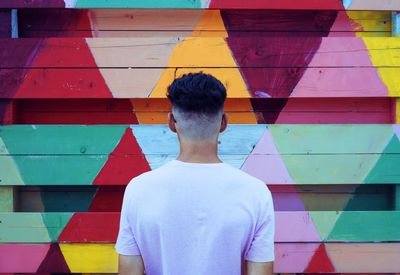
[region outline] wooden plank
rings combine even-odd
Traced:
[[[324,245],[323,249],[330,260],[332,269],[328,270],[327,265],[318,265],[318,267],[313,269],[314,272],[345,272],[358,273],[383,272],[394,273],[398,271],[400,267],[398,261],[400,250],[400,245],[397,243],[381,243],[340,244],[330,243]],[[303,244],[277,244],[276,251],[276,260],[274,266],[274,272],[305,272],[311,261],[319,245]],[[327,257],[318,256],[317,259],[322,259],[326,262]],[[366,263],[362,265],[358,263]]]
[[[5,145],[4,147],[0,147],[0,154],[5,155],[13,154],[44,155],[55,155],[70,154],[81,155],[83,154],[92,155],[110,154],[119,142],[123,134],[130,125],[95,125],[91,126],[83,125],[53,125],[55,126],[33,125],[28,126],[22,125],[9,125],[7,126],[0,126],[1,132],[1,137]],[[101,139],[95,138],[102,137]]]
[[[289,155],[354,154],[382,154],[387,146],[385,153],[390,153],[399,154],[400,150],[394,137],[395,132],[392,125],[359,125],[355,124],[345,125],[284,125],[280,124],[264,125],[235,125],[231,124],[226,131],[221,134],[219,148],[221,155],[230,154],[243,154],[253,147],[254,143],[258,143],[267,139],[266,134],[267,129],[272,134],[272,138],[278,150],[279,154],[285,155]],[[154,125],[131,125],[132,130],[142,149],[145,154],[175,154],[178,147],[178,142],[174,133],[168,130],[168,126],[164,125],[152,126]],[[260,150],[252,152],[260,155],[272,155],[276,154],[264,147]],[[245,133],[250,134],[254,137],[250,139]],[[13,131],[12,126],[7,126],[11,132]],[[389,144],[394,139],[394,146]],[[152,146],[157,143],[160,146]],[[262,138],[259,133],[263,134]],[[27,128],[29,126],[21,126]]]
[[[7,126],[0,126],[1,132],[1,136],[8,150],[1,148],[0,155],[46,155],[50,156],[65,155],[74,155],[78,156],[87,155],[106,155],[112,153],[115,148],[122,138],[126,130],[133,132],[140,145],[144,147],[144,152],[151,154],[173,154],[177,153],[178,146],[178,141],[174,132],[168,130],[167,125],[150,126],[124,125],[94,125],[90,126],[84,125],[11,125]],[[262,134],[266,129],[266,125],[232,125],[221,135],[220,154],[236,154],[238,155],[250,153]],[[140,155],[140,151],[133,152],[125,150],[118,155]],[[159,141],[162,148],[158,149],[150,144]],[[143,143],[153,134],[159,134],[160,137],[152,137],[150,142]],[[374,129],[385,129],[379,126]],[[247,136],[250,132],[252,137]]]
[[[11,11],[10,9],[0,9],[0,38],[10,38],[11,36],[12,31]]]
[[[0,257],[2,260],[0,267],[0,272],[6,273],[6,272],[10,273],[19,272],[36,273],[41,263],[46,256],[50,248],[50,244],[0,244]]]
[[[64,0],[66,1],[59,0],[53,1],[55,0],[27,0],[5,0],[1,2],[0,8],[61,8],[65,7],[72,8],[209,8],[232,8],[277,9],[325,9],[332,10],[330,9],[342,10],[343,6],[339,0],[330,0],[322,2],[315,0],[308,0],[300,2],[292,0],[281,1],[277,3],[273,1],[253,1],[249,3],[245,3],[238,1],[215,0],[209,1],[199,0],[193,1],[183,0],[167,1],[163,0],[155,1],[154,0],[145,2],[135,1],[118,0],[111,3],[107,1],[81,0]]]
[[[269,185],[274,201],[274,205],[275,211],[301,211],[305,210],[314,211],[384,211],[388,211],[393,209],[393,186],[389,185],[383,185],[363,184],[361,185],[295,185]]]
[[[387,124],[396,122],[394,117],[395,107],[391,98],[317,98],[307,99],[303,98],[277,99],[272,98],[258,99],[252,99],[228,98],[225,103],[225,111],[228,115],[229,123],[234,124],[276,123],[289,124]],[[167,124],[167,114],[170,110],[170,103],[168,99],[152,99],[87,99],[83,101],[78,99],[17,99],[13,100],[18,106],[15,123],[20,124],[143,124]],[[7,100],[0,100],[0,106],[8,105]]]
[[[366,38],[362,39],[336,38],[317,39],[291,38],[261,38],[256,40],[247,38],[190,38],[165,38],[109,39],[77,39],[23,40],[23,45],[18,44],[20,40],[5,40],[2,52],[4,69],[0,79],[4,78],[2,98],[43,98],[47,97],[56,98],[96,97],[101,98],[142,98],[149,97],[164,98],[167,87],[175,77],[184,73],[202,71],[213,74],[229,86],[228,97],[270,97],[285,98],[289,96],[298,97],[335,97],[396,96],[400,95],[398,74],[399,66],[397,43],[398,38]],[[28,62],[28,56],[32,51],[38,54],[34,62]],[[142,58],[126,58],[133,54]],[[147,53],[143,53],[143,47],[150,49]],[[335,90],[330,83],[336,82]],[[35,68],[28,71],[21,68]],[[69,58],[57,58],[60,56],[68,56]],[[9,53],[12,48],[15,55]],[[293,48],[289,45],[299,45]]]
[[[392,13],[392,35],[396,37],[400,36],[400,13],[396,11]],[[400,209],[400,185],[395,185],[394,188],[394,209]],[[398,98],[396,101],[396,123],[400,123],[400,101]]]
[[[17,201],[16,208],[18,212],[84,212],[89,211],[93,201],[98,194],[99,190],[98,186],[22,186],[17,188],[18,196],[19,200]],[[113,190],[107,190],[106,194],[111,199],[117,203],[119,203],[118,197],[121,197],[121,204],[124,188],[124,186],[112,186]],[[104,207],[105,211],[112,211],[114,206],[107,203]]]
[[[393,203],[394,201],[393,209],[396,210],[400,209],[400,185],[396,184],[398,185],[394,185],[393,196]]]
[[[59,235],[70,219],[73,213],[21,213],[15,212],[13,213],[0,213],[0,219],[1,223],[0,228],[0,242],[5,243],[15,242],[22,243],[47,243],[56,241]]]
[[[11,12],[11,38],[19,38],[18,21],[18,16],[17,9],[12,9]]]
[[[0,186],[0,212],[11,212],[15,211],[16,201],[16,196],[15,191],[13,186]]]
[[[93,76],[93,72],[98,73],[98,69],[69,69],[30,69],[27,77],[24,69],[0,69],[0,89],[4,92],[0,95],[1,99],[18,98],[101,98],[146,98],[150,96],[157,98],[165,98],[166,94],[159,91],[165,91],[167,84],[172,82],[175,75],[179,75],[190,72],[197,72],[207,70],[203,68],[181,69],[103,69],[101,74],[109,74],[109,84],[113,91],[106,94],[97,89],[98,76]],[[241,70],[257,78],[260,82],[249,88],[255,91],[256,95],[251,95],[245,87],[233,80],[233,76],[240,76],[240,71],[236,69],[224,68],[218,68],[208,70],[213,73],[218,72],[219,77],[228,87],[228,98],[272,97],[276,98],[297,97],[305,98],[316,97],[326,98],[339,97],[397,97],[400,93],[399,79],[394,77],[399,73],[400,68],[392,68],[386,67],[381,70],[393,76],[393,87],[390,94],[374,68],[308,68],[305,75],[291,93],[287,83],[282,83],[281,80],[289,75],[297,76],[298,72],[289,68],[285,69],[257,68],[249,68]],[[155,83],[144,78],[146,75],[155,78],[164,73],[166,77],[160,85],[154,88]],[[273,75],[268,83],[261,80]],[[320,83],[314,80],[319,77]],[[328,83],[336,83],[335,87]]]
[[[373,166],[378,162],[379,157],[371,155],[359,155],[311,155],[307,156],[285,155],[281,157],[273,155],[253,155],[249,157],[233,155],[220,155],[221,159],[235,167],[239,168],[269,184],[359,184],[363,183],[374,184],[396,184],[399,178],[399,173],[390,171],[395,171],[399,161],[398,155],[383,155],[383,158],[387,165],[382,167],[383,163],[378,166]],[[151,168],[154,169],[175,158],[177,155],[146,155],[146,158]],[[273,175],[266,169],[269,167],[275,167],[282,164],[284,166]],[[355,174],[354,169],[355,165],[366,166],[361,172]],[[292,176],[289,179],[287,173]],[[297,163],[301,163],[301,165],[296,166]]]
[[[276,230],[275,241],[280,243],[285,242],[293,243],[302,242],[376,242],[400,241],[400,233],[398,229],[400,217],[400,211],[365,211],[305,212],[301,211],[287,212],[275,212],[276,218]],[[1,213],[0,218],[2,222],[0,230],[2,237],[0,243],[7,243],[12,242],[19,243],[44,243],[55,241],[62,243],[104,243],[115,242],[117,237],[120,216],[120,212],[97,212],[78,212],[76,213]],[[325,236],[320,235],[321,225],[326,227],[326,223],[330,225],[330,232]],[[296,228],[295,233],[291,228]]]
[[[255,176],[270,184],[358,184],[362,183],[377,184],[396,184],[400,176],[396,168],[399,163],[400,144],[395,131],[395,125],[253,125],[231,125],[220,137],[219,153],[222,160]],[[177,156],[179,148],[175,134],[168,130],[166,125],[149,125],[55,126],[36,126],[13,125],[1,127],[1,136],[3,143],[0,160],[4,169],[1,185],[74,185],[109,184],[124,185],[134,176],[164,164]],[[99,136],[103,137],[94,144],[88,140]],[[271,174],[265,167],[275,167],[275,173]],[[49,168],[51,172],[41,173]],[[98,174],[108,176],[102,179]],[[120,150],[117,144],[123,144]],[[64,138],[67,142],[61,142]]]
[[[352,36],[355,31],[357,35],[374,36],[391,36],[391,12],[341,11],[337,12],[304,10],[305,11],[293,10],[226,10],[221,11],[217,10],[184,9],[180,10],[168,9],[161,10],[149,9],[92,9],[88,10],[78,9],[21,9],[19,12],[21,37],[129,37],[198,36],[218,36],[222,37],[239,35],[250,37],[283,35],[287,36]],[[325,20],[330,13],[334,18],[334,25],[320,24],[321,20]]]
[[[329,243],[324,245],[323,249],[328,256],[328,260],[332,261],[333,271],[344,273],[369,273],[373,272],[382,273],[396,273],[399,269],[400,243]],[[77,244],[61,244],[60,248],[71,272],[78,273],[86,272],[93,273],[117,273],[118,256],[115,250],[113,243],[103,244]],[[49,244],[0,244],[0,255],[7,260],[4,265],[0,266],[0,272],[24,272],[35,273],[41,260],[43,260],[49,248]],[[287,272],[305,272],[318,248],[320,244],[302,243],[275,243],[275,250],[276,260],[274,264],[274,272],[278,273]],[[316,268],[312,268],[314,272],[326,272],[326,265],[320,265]],[[24,264],[20,264],[20,258],[27,259],[32,259]],[[54,272],[60,271],[58,266],[54,266],[50,270]],[[358,264],[361,262],[365,263],[362,265]]]
[[[53,156],[13,156],[14,161],[17,163],[20,170],[18,176],[22,176],[23,180],[17,183],[12,179],[18,175],[13,173],[6,174],[2,173],[1,178],[1,185],[94,185],[126,185],[132,177],[144,172],[137,170],[137,166],[141,166],[141,162],[146,162],[145,156],[133,155],[122,156],[120,155],[100,155],[82,156],[76,155],[66,156]],[[98,175],[106,166],[107,162],[128,163],[125,167],[118,166],[110,172],[106,169],[108,178],[98,183]],[[7,156],[0,156],[0,169],[3,170],[4,165],[7,161]],[[240,156],[230,162],[233,163],[243,162],[246,156]],[[112,180],[113,174],[119,175],[119,179]],[[133,171],[126,170],[133,165]],[[47,171],[47,175],[42,175]]]
[[[262,180],[268,184],[358,184],[362,183],[375,184],[383,183],[386,184],[396,184],[400,175],[396,170],[400,160],[398,155],[382,155],[387,165],[384,169],[381,164],[377,165],[381,158],[371,155],[356,155],[284,155],[281,157],[270,155],[252,155],[250,164],[245,163],[242,169],[248,173]],[[275,175],[267,175],[271,172],[260,170],[262,168],[266,169],[272,164],[276,166],[282,162],[284,165],[284,169],[277,171]],[[152,159],[148,158],[151,166],[157,167],[165,162],[163,161],[152,163]],[[356,173],[354,171],[356,165],[365,166],[360,172]],[[291,176],[289,179],[285,176],[288,172]]]
[[[90,8],[196,8],[231,9],[256,9],[309,10],[341,10],[345,9],[352,10],[400,10],[400,3],[397,1],[383,0],[378,3],[373,0],[361,0],[345,1],[344,6],[340,0],[327,0],[322,2],[317,0],[311,0],[297,1],[293,0],[275,1],[265,1],[259,0],[248,2],[244,2],[237,0],[232,1],[222,0],[213,0],[209,1],[201,0],[192,1],[184,0],[167,1],[163,0],[155,1],[155,0],[143,2],[139,1],[116,0],[111,3],[105,0],[40,0],[3,0],[0,6],[0,8]]]
[[[0,124],[6,125],[7,124],[12,124],[17,123],[18,119],[18,105],[17,101],[10,99],[6,99],[8,100],[0,100]]]
[[[400,162],[400,154],[378,155],[374,154],[306,155],[286,155],[282,156],[274,155],[252,155],[250,160],[258,164],[249,163],[249,155],[219,155],[223,161],[237,168],[241,168],[250,174],[261,179],[267,184],[275,185],[286,184],[360,184],[364,183],[373,184],[397,184],[400,179],[400,173],[396,169]],[[102,168],[107,161],[132,163],[137,166],[145,160],[152,169],[159,167],[169,161],[176,158],[177,154],[169,155],[162,154],[141,156],[135,155],[128,155],[124,156],[110,154],[112,155],[98,155],[86,156],[72,155],[57,156],[53,155],[45,156],[25,156],[17,155],[12,157],[18,165],[20,174],[9,173],[1,176],[1,185],[126,185],[132,177],[142,173],[141,171],[126,171],[126,167],[118,167],[107,173],[116,174],[121,177],[113,181],[110,176],[98,183],[97,175],[102,172]],[[278,171],[272,176],[267,168],[271,165],[277,165],[283,162],[285,171],[291,174],[291,180],[287,179],[282,171]],[[367,167],[355,175],[353,167],[357,165]],[[381,157],[387,163],[385,167],[375,166]],[[4,167],[7,157],[2,155],[0,159],[0,164]],[[12,179],[21,174],[24,179],[17,183]],[[46,171],[51,171],[46,174],[42,174]]]
[[[301,67],[305,65],[299,60],[305,60],[310,54],[314,57],[308,67],[396,67],[400,67],[399,49],[393,46],[400,42],[400,38],[390,37],[384,38],[372,37],[364,38],[336,37],[322,38],[319,47],[306,52],[302,49],[288,47],[303,39],[292,37],[285,37],[279,40],[280,47],[270,47],[277,39],[273,37],[243,37],[224,39],[217,37],[192,37],[188,38],[178,37],[139,37],[135,38],[53,38],[40,40],[36,39],[6,39],[0,40],[0,52],[3,57],[0,61],[1,68],[98,68],[157,68],[204,67],[231,68],[233,63],[220,57],[217,61],[212,59],[202,59],[198,62],[189,59],[190,49],[199,49],[206,52],[212,52],[216,56],[224,54],[224,41],[231,43],[235,42],[235,46],[246,58],[245,62],[238,62],[237,67],[283,68],[288,67]],[[21,51],[25,51],[37,51],[38,59],[35,63],[27,63],[18,57]],[[184,49],[179,51],[185,58],[172,60],[167,64],[168,59],[171,54],[171,48],[184,46]],[[80,45],[87,43],[97,63],[94,63],[89,59],[80,58],[88,50]],[[372,64],[369,55],[379,54],[380,59]],[[294,62],[289,59],[281,59],[283,56],[290,56],[300,61]],[[134,55],[136,58],[127,58]],[[366,46],[371,44],[370,49]]]
[[[400,2],[398,1],[386,0],[377,1],[371,0],[345,0],[344,3],[345,9],[350,10],[400,10]]]
[[[274,207],[276,211],[303,211],[306,209],[310,211],[386,211],[394,209],[393,202],[393,186],[380,184],[376,185],[372,184],[365,185],[300,185],[296,186],[290,185],[269,185],[274,201]],[[116,186],[111,186],[63,186],[21,186],[17,187],[18,197],[16,208],[18,212],[85,212],[89,211],[106,212],[113,212],[120,211],[121,207],[123,194],[125,186]],[[100,203],[96,203],[98,199],[101,199]]]
[[[399,36],[400,36],[400,13],[396,11],[394,12],[392,12],[392,35],[396,37]]]

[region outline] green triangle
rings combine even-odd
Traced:
[[[367,124],[363,125],[302,125],[270,125],[269,130],[273,136],[273,140],[290,174],[295,182],[307,184],[314,183],[324,184],[341,183],[362,183],[377,161],[380,157],[379,153],[385,148],[388,142],[393,135],[393,128],[389,125],[371,125]]]
[[[13,185],[24,185],[24,183],[18,168],[13,158],[8,151],[8,150],[1,136],[0,137],[0,185],[7,183],[13,183]]]
[[[0,184],[9,185],[14,184],[37,185],[84,185],[91,184],[108,159],[108,154],[112,152],[117,145],[126,129],[130,125],[12,125],[8,126],[1,126],[1,139],[5,146],[0,145],[0,153],[3,147],[7,149],[12,159],[7,156],[0,157],[0,170],[1,180]],[[11,171],[4,176],[3,178],[2,171]],[[18,177],[22,177],[23,181]],[[45,168],[46,173],[43,172]]]
[[[67,212],[63,213],[41,213],[43,222],[47,229],[49,237],[50,237],[51,241],[57,241],[58,238],[61,233],[66,226],[69,221],[74,213],[72,212]]]
[[[341,214],[343,212],[339,211],[328,211],[330,212],[322,211],[312,211],[310,213],[315,226],[318,231],[319,234],[322,241],[326,240],[329,235],[331,232],[337,220]]]
[[[350,194],[351,197],[344,208],[345,211],[363,211],[386,210],[391,210],[392,206],[392,198],[391,194],[393,191],[393,187],[390,185],[379,185],[361,184],[354,190],[353,194]]]
[[[382,153],[383,153],[368,174],[364,181],[365,183],[378,184],[392,183],[396,183],[400,181],[400,177],[398,171],[400,163],[398,154],[392,154],[400,151],[400,142],[396,135],[393,135],[391,139],[385,148]]]

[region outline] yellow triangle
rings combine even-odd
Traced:
[[[398,46],[400,42],[400,38],[391,38],[378,37],[374,38],[362,38],[368,50],[370,58],[372,63],[377,69],[380,77],[386,86],[391,97],[396,97],[400,95],[400,86],[399,69],[397,68],[400,64],[400,58],[398,58]]]
[[[71,272],[76,273],[91,273],[95,272],[110,273],[118,273],[118,255],[115,250],[114,244],[110,243],[60,243],[60,249],[62,253]]]
[[[168,68],[163,71],[160,79],[151,93],[150,97],[162,98],[166,96],[167,88],[174,79],[186,73],[193,72],[201,72],[211,74],[217,78],[226,86],[228,97],[240,97],[249,98],[250,94],[229,48],[224,38],[218,37],[198,38],[190,37],[177,44],[168,63]]]
[[[356,37],[381,36],[390,36],[391,30],[391,23],[385,23],[390,16],[387,12],[365,11],[346,11],[346,13],[350,19],[354,21],[354,30],[356,33]],[[370,20],[365,20],[368,18]]]

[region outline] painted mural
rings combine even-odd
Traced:
[[[133,177],[156,168],[178,156],[177,138],[166,125],[170,105],[166,97],[166,88],[174,78],[188,72],[201,71],[214,74],[227,85],[228,97],[225,106],[230,124],[220,138],[219,156],[223,161],[264,181],[272,191],[276,214],[275,273],[400,273],[400,168],[400,77],[400,38],[396,37],[398,14],[392,12],[400,9],[400,0],[263,1],[211,0],[138,1],[116,0],[1,0],[0,8],[0,273],[117,273],[117,255],[114,249],[124,188]],[[13,30],[11,8],[17,9],[18,40],[9,38]]]

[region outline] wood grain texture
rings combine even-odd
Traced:
[[[17,123],[17,119],[18,105],[16,101],[12,100],[0,100],[0,124],[12,124]]]
[[[269,185],[274,201],[275,211],[339,211],[343,210],[350,211],[386,211],[395,209],[393,198],[395,195],[395,185],[371,184],[365,184],[362,185]],[[20,186],[16,188],[18,199],[16,203],[15,211],[22,212],[60,212],[64,211],[71,212],[117,212],[121,210],[122,199],[125,185],[115,185],[109,186],[103,185],[101,186]]]
[[[275,242],[301,243],[306,242],[377,242],[400,241],[400,233],[397,229],[400,215],[400,211],[366,211],[304,212],[300,211],[288,212],[275,212],[276,220],[276,229]],[[62,243],[106,243],[115,242],[117,237],[120,215],[119,211],[106,213],[102,212],[93,213],[81,212],[76,213],[4,213],[0,214],[2,238],[0,242],[5,243],[11,242],[18,243],[44,243],[55,241]]]
[[[15,210],[16,202],[16,196],[15,191],[13,186],[0,186],[0,212],[12,212]]]
[[[84,186],[80,187],[74,186],[25,186],[16,188],[16,193],[18,196],[15,211],[20,212],[83,212],[88,211],[93,199],[96,195],[98,187],[96,186]],[[109,192],[110,197],[114,197],[113,192]],[[118,192],[118,188],[115,188],[114,192]],[[104,207],[108,207],[111,205],[107,205]]]
[[[207,1],[201,0],[191,1],[185,0],[163,1],[135,1],[121,0],[110,2],[106,0],[54,0],[5,0],[1,2],[0,8],[62,8],[66,7],[71,8],[201,8],[224,9],[256,9],[309,10],[342,10],[346,9],[353,10],[400,10],[400,4],[396,1],[384,0],[378,4],[373,0],[357,0],[346,2],[344,6],[340,0],[329,0],[325,1],[311,0],[297,1],[293,0],[275,1],[267,1],[257,0],[249,2],[244,2],[237,0],[230,1],[224,0],[215,0]]]
[[[377,12],[355,11],[339,11],[339,12],[300,10],[221,10],[180,9],[182,10],[167,9],[160,10],[152,9],[20,9],[19,14],[19,25],[20,37],[134,37],[193,36],[226,37],[230,35],[237,36],[341,36],[349,37],[360,36],[391,36],[391,13],[384,11]],[[332,13],[334,19],[334,24],[327,24],[326,17]]]
[[[396,185],[394,191],[394,204],[393,208],[396,210],[400,209],[400,189],[399,185]]]
[[[385,124],[395,123],[396,106],[396,98],[351,98],[347,98],[300,98],[278,99],[273,98],[251,99],[228,98],[225,103],[225,111],[228,115],[229,123],[236,124],[274,123],[287,124]],[[84,124],[88,125],[99,124],[167,124],[167,114],[170,109],[170,102],[166,99],[139,99],[134,99],[22,99],[0,100],[0,112],[2,106],[9,107],[15,105],[13,122],[4,115],[2,124]],[[5,112],[11,113],[9,108]]]
[[[253,155],[251,165],[246,163],[248,159],[248,154],[236,155],[220,155],[220,158],[225,162],[239,168],[243,167],[245,171],[269,184],[360,184],[364,183],[373,184],[397,184],[400,176],[396,169],[400,160],[399,154],[378,155],[371,154],[299,155],[285,155],[281,157],[277,155]],[[95,179],[104,165],[110,159],[118,162],[141,163],[146,161],[153,170],[171,160],[176,158],[176,154],[150,154],[145,157],[134,155],[121,156],[115,155],[71,156],[13,156],[14,161],[21,163],[18,171],[23,177],[23,182],[16,182],[12,179],[16,174],[2,175],[1,180],[1,185],[90,185],[94,184],[109,185],[126,185],[129,178],[142,173],[136,170],[128,171],[124,168],[115,168],[112,173],[124,175],[115,180],[109,175],[101,181]],[[279,163],[284,170],[278,170],[272,177],[269,170],[265,170],[269,167],[276,167]],[[359,173],[353,169],[357,166],[367,166]],[[0,156],[0,164],[5,163],[5,156]],[[47,175],[43,175],[45,168],[52,170]],[[386,159],[380,164],[381,158]],[[257,170],[262,167],[265,171]],[[86,167],[81,167],[84,162]]]
[[[396,96],[400,94],[398,77],[399,63],[397,44],[399,38],[325,38],[305,37],[301,38],[253,37],[230,37],[226,39],[218,37],[181,38],[177,37],[164,38],[89,39],[1,40],[0,54],[5,57],[0,61],[2,68],[0,78],[4,80],[0,85],[4,92],[0,96],[6,98],[165,98],[167,86],[177,77],[185,73],[201,71],[214,74],[228,87],[228,98],[250,98],[327,97],[373,97]],[[25,58],[19,58],[20,53],[33,53],[33,61],[27,62]]]
[[[356,25],[352,28],[356,33],[354,34],[358,37],[366,37],[375,36],[390,37],[392,30],[392,20],[390,12],[365,11],[364,11],[347,11],[346,14],[351,21]],[[363,18],[370,18],[370,20],[366,20]]]
[[[398,243],[392,243],[387,245],[383,244],[360,244],[352,246],[348,246],[348,249],[342,250],[340,244],[327,244],[327,250],[334,265],[336,270],[339,272],[381,272],[384,270],[387,272],[398,272],[399,268],[399,263],[394,261],[398,256],[399,251]],[[360,263],[361,262],[366,263],[360,267],[356,262]]]
[[[244,3],[237,1],[213,0],[208,5],[209,1],[202,1],[198,0],[194,1],[183,0],[165,1],[149,1],[145,2],[139,1],[134,1],[120,0],[111,2],[104,0],[99,1],[89,0],[59,0],[55,1],[41,0],[40,1],[36,0],[14,0],[16,1],[4,0],[0,6],[0,8],[55,8],[53,7],[61,8],[65,7],[76,8],[209,8],[241,8],[286,9],[337,9],[342,10],[344,8],[340,1],[336,0],[331,0],[322,2],[315,0],[309,0],[300,2],[292,0],[281,1],[278,3],[274,1],[261,1],[259,0],[248,3]]]
[[[394,273],[398,271],[399,267],[398,258],[400,255],[400,245],[397,243],[325,243],[323,248],[327,256],[333,267],[335,272],[346,273],[353,273],[362,272],[369,273],[373,272],[378,273]],[[117,273],[117,260],[118,256],[114,247],[114,243],[100,244],[77,244],[60,244],[60,248],[71,272],[110,273]],[[34,273],[49,248],[49,244],[0,244],[0,255],[5,256],[4,259],[8,259],[5,266],[0,267],[2,272],[23,272]],[[305,272],[315,254],[319,251],[320,243],[275,243],[275,252],[276,258],[274,266],[274,272],[280,273],[289,272]],[[35,257],[21,265],[21,258],[25,258],[35,251],[42,253],[34,253]],[[327,272],[326,266],[320,266],[320,268],[311,270],[314,272]],[[360,266],[360,262],[366,263]],[[54,272],[58,272],[55,268]]]
[[[400,13],[396,11],[392,12],[392,35],[395,36],[395,37],[400,35]]]
[[[74,213],[68,223],[65,227],[62,232],[58,237],[58,242],[63,243],[72,243],[105,242],[115,242],[117,238],[120,219],[120,213],[88,213],[82,212],[80,213]]]
[[[0,272],[7,273],[21,272],[34,273],[37,271],[41,263],[50,249],[50,243],[46,244],[0,244],[0,257],[1,261],[0,268]]]
[[[232,124],[220,136],[219,154],[222,160],[259,178],[268,184],[359,184],[363,183],[376,184],[395,184],[400,176],[396,168],[399,162],[400,142],[392,125],[354,125],[350,124],[344,125],[239,125]],[[1,137],[4,143],[0,157],[0,161],[5,170],[1,179],[1,185],[89,185],[93,184],[106,185],[125,185],[134,176],[163,165],[177,156],[179,147],[177,137],[164,125],[116,125],[90,126],[15,125],[1,127]],[[93,143],[88,139],[102,136]],[[274,174],[270,173],[267,167],[274,167]],[[40,173],[45,168],[51,172]]]
[[[54,213],[0,213],[1,226],[0,228],[1,242],[6,243],[47,243],[56,241],[59,235],[70,219],[73,213],[52,214]]]
[[[389,70],[385,67],[386,68],[379,68],[378,71],[380,77],[385,84],[390,95],[399,95],[399,92],[397,88],[399,84],[399,79],[397,74],[393,73],[393,71]],[[395,66],[396,58],[396,54],[393,52],[386,55],[384,53],[378,52],[370,51],[371,58],[373,65],[378,64],[382,61],[379,60],[385,60],[385,59],[389,61],[388,66]],[[373,49],[379,43],[383,43],[388,46],[394,49],[398,48],[398,43],[392,40],[385,40],[378,42],[379,41],[365,40],[368,49]]]
[[[399,201],[400,127],[391,124],[399,121],[399,38],[371,38],[367,36],[389,36],[395,27],[390,9],[400,8],[400,2],[383,0],[378,4],[372,0],[357,1],[317,0],[294,1],[184,0],[162,1],[54,0],[49,7],[46,0],[2,0],[0,6],[19,7],[20,34],[24,37],[36,37],[40,39],[0,40],[0,123],[29,125],[0,126],[0,265],[2,273],[117,273],[117,255],[114,248],[124,188],[133,177],[157,167],[176,157],[178,150],[176,137],[164,126],[170,105],[165,96],[166,87],[175,77],[187,72],[203,71],[215,74],[228,86],[228,100],[225,107],[230,117],[228,130],[221,135],[220,156],[222,160],[264,181],[272,191],[276,214],[275,272],[317,273],[348,272],[398,272],[400,268]],[[8,200],[13,192],[18,195],[19,202]],[[60,125],[56,124],[119,124],[115,125]],[[31,213],[3,213],[11,209]],[[0,24],[0,37],[8,30]],[[0,14],[0,23],[7,19]]]
[[[9,9],[0,9],[0,38],[11,38],[11,29],[12,31],[11,22],[11,10]]]
[[[168,37],[106,38],[51,38],[42,40],[36,39],[0,39],[0,53],[2,58],[0,64],[1,68],[62,68],[146,68],[215,67],[220,68],[241,67],[279,68],[290,67],[300,68],[307,67],[400,67],[399,49],[395,46],[400,43],[400,38],[390,37],[385,38],[371,37],[360,38],[342,37],[308,38],[296,37],[238,37],[226,39],[235,57],[237,64],[224,57],[225,53],[224,39],[217,37],[194,37],[186,38],[172,36]],[[17,56],[22,51],[33,51],[33,46],[41,58],[34,63],[26,63]],[[196,59],[192,55],[192,50],[209,52],[213,53],[213,58]],[[184,56],[170,60],[172,50],[179,46],[179,53]],[[87,46],[95,61],[87,58]],[[310,47],[299,45],[309,43]],[[214,57],[219,56],[216,64]],[[18,51],[10,50],[17,47]],[[303,62],[312,56],[308,62]],[[273,45],[278,42],[279,47]]]
[[[399,10],[400,8],[400,2],[398,1],[384,0],[378,2],[373,0],[351,0],[349,5],[345,5],[345,8],[349,10]]]
[[[241,72],[237,69],[222,68],[208,69],[199,67],[195,69],[103,69],[110,70],[110,74],[114,74],[113,79],[118,80],[112,85],[113,89],[112,95],[102,91],[101,83],[98,91],[97,77],[92,74],[96,69],[31,69],[32,76],[27,79],[19,77],[25,71],[21,69],[7,69],[1,70],[0,79],[0,87],[5,93],[0,94],[0,98],[4,99],[15,98],[27,99],[32,98],[111,98],[145,98],[149,97],[158,98],[166,98],[165,89],[168,82],[173,80],[174,76],[190,72],[208,71],[210,73],[218,72],[227,87],[228,98],[251,98],[242,80],[232,80]],[[387,88],[376,73],[376,68],[308,68],[303,77],[294,89],[290,96],[305,98],[315,97],[326,98],[349,97],[396,97],[400,94],[399,85],[395,84],[399,81],[395,76],[399,73],[400,68],[381,68],[390,76],[392,83],[390,95]],[[258,91],[257,96],[262,97],[266,96],[278,97],[287,93],[287,83],[279,82],[260,82],[252,88]],[[282,76],[298,74],[296,69],[273,69],[247,68],[242,70],[248,74],[252,74],[260,79],[268,78],[273,70],[278,81]],[[159,86],[155,89],[152,83],[147,80],[144,76],[165,73],[166,77],[163,82],[158,82]],[[12,89],[20,86],[17,95],[11,93]],[[132,79],[138,80],[132,84]],[[237,87],[233,91],[230,87]],[[13,86],[8,86],[11,81]],[[329,83],[337,83],[333,86]],[[320,82],[315,81],[319,78]]]

